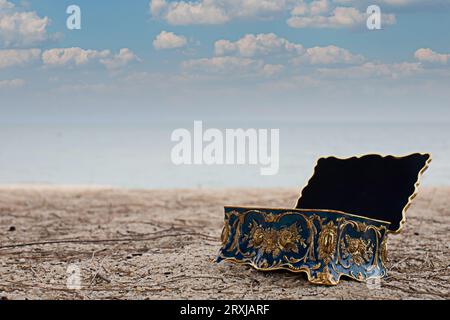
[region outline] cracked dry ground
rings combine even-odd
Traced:
[[[247,267],[224,263],[218,265],[212,262],[219,248],[224,205],[238,205],[280,207],[293,207],[299,190],[287,189],[174,190],[130,190],[83,188],[7,187],[0,189],[0,298],[9,299],[239,299],[403,299],[411,298],[448,299],[450,284],[450,188],[422,188],[408,214],[408,221],[402,233],[389,237],[389,275],[381,284],[381,288],[369,290],[366,284],[344,279],[337,287],[325,287],[310,285],[303,274],[293,274],[286,271],[263,273]],[[67,290],[67,266],[74,264],[81,266],[82,290]]]

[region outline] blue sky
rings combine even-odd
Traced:
[[[186,1],[140,0],[128,1],[82,0],[74,1],[34,0],[24,1],[0,0],[0,101],[1,121],[25,122],[44,121],[134,121],[168,119],[180,117],[195,118],[228,117],[232,118],[293,119],[305,121],[447,121],[450,117],[450,41],[448,34],[450,27],[450,1],[384,0],[380,1],[332,0],[307,1],[297,0],[206,0]],[[382,11],[382,30],[370,31],[366,28],[366,7],[372,4],[378,4]],[[66,8],[72,4],[79,5],[82,13],[82,30],[66,29]]]

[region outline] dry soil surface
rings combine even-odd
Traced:
[[[0,299],[256,299],[406,299],[410,298],[449,299],[450,275],[450,188],[422,188],[408,214],[407,224],[400,234],[389,236],[389,252],[388,277],[376,286],[345,279],[336,287],[315,286],[308,283],[304,275],[285,272],[258,272],[249,267],[225,263],[217,264],[212,262],[220,246],[219,240],[223,221],[223,205],[234,205],[281,207],[293,208],[299,190],[285,189],[165,190],[126,190],[97,188],[29,187],[2,187],[0,191]],[[79,291],[67,286],[68,279],[74,279],[73,270],[80,272]]]

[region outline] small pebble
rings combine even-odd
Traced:
[[[13,232],[16,231],[16,227],[14,226],[10,226],[8,230],[9,232]]]

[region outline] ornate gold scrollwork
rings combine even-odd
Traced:
[[[333,277],[328,267],[329,266],[325,266],[322,271],[317,273],[316,277],[311,279],[310,282],[315,284],[326,285],[336,285],[338,282]]]
[[[273,257],[278,257],[283,252],[287,253],[290,252],[298,253],[298,246],[301,245],[306,248],[306,244],[300,234],[300,229],[296,224],[277,230],[270,228],[266,229],[260,226],[254,221],[253,221],[250,228],[249,247],[253,247],[261,251],[262,254],[269,254]]]
[[[342,257],[345,258],[350,257],[348,266],[341,259],[341,252],[338,252],[337,259],[337,263],[340,263],[345,269],[351,268],[351,264],[355,264],[360,266],[365,262],[369,262],[372,258],[372,265],[366,269],[370,271],[377,269],[380,252],[380,244],[379,242],[382,237],[381,230],[386,229],[384,226],[380,227],[377,227],[373,225],[369,225],[363,222],[359,222],[355,221],[342,219],[340,225],[340,233],[339,240],[340,244],[339,249],[342,253]],[[374,236],[373,243],[369,243],[362,239],[348,237],[349,242],[345,237],[345,243],[342,237],[347,226],[353,228],[356,232],[361,233],[373,232]]]
[[[373,255],[372,245],[370,240],[365,240],[358,238],[353,238],[346,234],[345,239],[341,239],[341,251],[344,258],[350,258],[349,261],[359,266],[366,262],[369,262]]]
[[[329,261],[331,261],[336,249],[337,239],[337,228],[333,221],[329,221],[326,225],[322,226],[322,230],[319,234],[318,245],[318,258],[324,261],[325,264],[328,264]]]
[[[248,264],[259,270],[272,270],[285,269],[295,272],[303,272],[307,273],[309,281],[316,284],[337,285],[341,276],[348,276],[359,281],[364,281],[369,278],[381,277],[385,274],[384,263],[386,259],[386,247],[385,226],[378,226],[344,217],[339,217],[334,220],[330,220],[319,211],[312,214],[300,211],[286,211],[278,213],[256,209],[252,209],[242,212],[232,210],[226,213],[226,226],[223,230],[222,239],[224,246],[220,259],[233,262]],[[303,220],[285,219],[291,223],[287,225],[279,222],[284,218],[292,215]],[[247,221],[248,215],[258,214],[259,216],[253,216]],[[355,231],[350,232],[349,227]],[[301,258],[298,254],[302,251]]]

